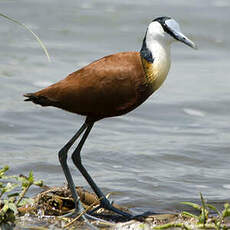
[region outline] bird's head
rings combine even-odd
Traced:
[[[149,24],[146,34],[146,40],[151,43],[151,41],[155,41],[162,42],[166,44],[170,44],[175,41],[179,41],[195,49],[198,47],[189,39],[182,33],[179,25],[173,18],[167,17],[159,17],[155,19]]]
[[[197,50],[197,46],[181,32],[179,24],[173,19],[169,17],[158,17],[151,22],[148,27],[145,35],[140,53],[141,53],[141,56],[149,62],[153,62],[156,55],[162,55],[156,50],[160,50],[157,48],[161,47],[169,52],[169,46],[170,46],[172,42],[177,41],[183,42],[185,44]],[[168,53],[168,57],[170,56]]]

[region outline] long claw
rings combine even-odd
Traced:
[[[107,198],[103,198],[105,199],[102,199],[100,205],[95,208],[88,213],[91,215],[97,211],[98,209],[103,208],[107,210],[109,210],[124,217],[128,219],[128,220],[133,218],[134,217],[130,214],[119,209],[114,207]]]

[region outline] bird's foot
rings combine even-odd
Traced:
[[[68,213],[61,216],[59,217],[64,218],[71,218],[76,219],[74,218],[78,219],[79,217],[79,220],[86,220],[84,221],[91,220],[102,221],[102,220],[87,213],[86,213],[85,209],[81,209],[80,212],[78,208],[75,208],[75,209]]]
[[[70,212],[60,216],[62,219],[62,217],[65,218],[75,218],[80,215],[81,212],[76,208],[74,209]]]
[[[152,215],[160,214],[158,213],[148,211],[141,214],[135,215],[133,215],[131,219],[133,220],[142,221],[143,221],[148,217]]]
[[[113,212],[120,215],[124,220],[129,220],[133,218],[133,216],[132,215],[117,208],[113,206],[113,204],[105,197],[101,199],[100,204],[99,206],[98,206],[94,209],[89,212],[90,216],[91,215],[96,211],[101,208],[104,208],[105,209]],[[104,216],[102,215],[104,214],[100,215],[100,216]]]

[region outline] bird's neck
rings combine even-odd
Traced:
[[[147,81],[151,84],[155,92],[162,84],[166,78],[167,75],[169,70],[171,61],[170,56],[170,46],[171,45],[162,43],[156,40],[150,41],[144,39],[142,47],[140,53],[142,60],[143,66],[146,76]]]

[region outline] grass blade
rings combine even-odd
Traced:
[[[193,214],[186,211],[184,211],[180,214],[183,216],[190,217],[196,219],[200,218],[199,217]]]
[[[51,61],[49,54],[44,44],[38,36],[28,27],[24,24],[18,21],[17,20],[7,16],[1,13],[0,12],[0,16],[1,16],[9,20],[10,21],[15,23],[21,26],[30,32],[36,39],[45,53],[47,57],[49,62]]]
[[[200,191],[200,195],[202,206],[202,214],[201,212],[203,225],[205,228],[205,226],[207,219],[207,215],[206,217],[207,213],[206,204],[203,197],[202,193]]]
[[[187,205],[193,207],[193,208],[198,210],[201,211],[201,206],[195,203],[189,202],[179,202],[182,204]]]
[[[214,206],[210,204],[206,204],[206,205],[210,210],[215,211],[220,217],[221,213],[215,206]]]

